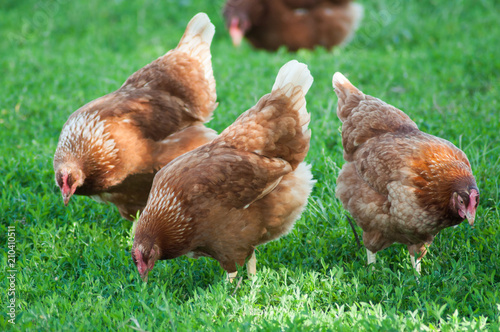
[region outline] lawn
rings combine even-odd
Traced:
[[[498,24],[499,2],[495,0],[415,1],[392,0],[364,1],[366,18],[351,45],[328,52],[323,49],[295,53],[255,51],[247,43],[238,49],[232,47],[221,17],[222,0],[120,1],[4,0],[0,6],[0,188],[1,300],[0,330],[34,330],[243,331],[266,330],[327,331],[500,330],[500,156],[500,28]],[[308,159],[317,182],[304,214],[287,236],[258,248],[257,276],[249,280],[241,267],[242,283],[229,284],[216,260],[180,258],[157,263],[146,284],[141,281],[129,254],[132,243],[131,223],[121,218],[115,206],[102,205],[86,197],[74,197],[66,208],[54,180],[52,160],[62,126],[70,114],[85,103],[118,88],[130,74],[177,45],[189,19],[200,11],[206,12],[217,27],[212,50],[219,105],[209,126],[220,132],[272,88],[278,69],[292,58],[308,64],[315,81],[307,97],[313,135]],[[474,229],[466,223],[440,232],[423,261],[421,277],[414,272],[405,245],[395,245],[379,253],[375,272],[366,267],[366,250],[358,247],[339,201],[334,196],[336,178],[343,162],[339,121],[335,115],[337,100],[330,83],[334,71],[341,71],[359,88],[404,110],[424,131],[445,138],[463,149],[469,158],[482,195]],[[15,269],[16,312],[15,325],[8,322],[9,274]],[[8,267],[8,225],[15,228],[15,266]]]

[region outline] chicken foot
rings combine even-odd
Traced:
[[[237,273],[239,272],[236,271],[234,272],[227,272],[227,279],[231,284],[236,277],[237,277]]]
[[[415,259],[415,257],[410,255],[412,264],[415,269],[416,270],[419,275],[421,271],[421,258],[419,258]]]
[[[248,277],[249,279],[256,275],[256,258],[255,251],[253,251],[251,256],[247,262],[247,271]]]
[[[248,260],[246,264],[248,277],[249,279],[256,275],[256,258],[255,251],[253,251],[252,254]],[[227,272],[227,279],[231,284],[233,281],[237,276],[238,272],[236,271],[234,272]]]

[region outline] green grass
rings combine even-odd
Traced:
[[[220,15],[222,1],[75,1],[6,0],[0,7],[0,193],[0,265],[7,271],[7,226],[16,226],[17,314],[15,326],[7,322],[7,278],[2,275],[0,330],[177,330],[238,331],[255,330],[369,330],[398,331],[429,330],[500,330],[500,240],[498,236],[500,191],[500,58],[498,16],[500,5],[496,0],[472,1],[401,0],[365,1],[365,19],[356,39],[344,49],[270,53],[251,49],[247,44],[236,50],[231,45]],[[308,64],[316,81],[307,96],[313,137],[308,159],[317,182],[305,213],[288,236],[258,248],[258,276],[254,279],[244,278],[239,288],[226,282],[224,273],[215,260],[182,258],[158,263],[146,284],[142,283],[130,257],[131,223],[121,218],[114,207],[99,204],[86,197],[75,197],[66,209],[53,179],[52,160],[60,131],[68,116],[83,104],[117,88],[132,73],[176,45],[189,19],[201,10],[207,12],[217,28],[212,50],[219,105],[209,126],[220,132],[271,88],[279,68],[293,57]],[[339,131],[340,123],[335,114],[337,100],[330,85],[333,72],[342,71],[364,92],[379,97],[407,112],[423,131],[448,139],[468,154],[481,191],[481,200],[474,229],[465,224],[440,232],[423,261],[423,274],[417,279],[404,246],[396,244],[378,254],[377,271],[367,270],[365,250],[358,248],[340,203],[334,197],[336,176],[343,162]]]

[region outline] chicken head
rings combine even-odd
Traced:
[[[148,274],[154,267],[155,263],[158,259],[160,255],[160,250],[158,245],[152,245],[153,242],[151,242],[151,246],[147,249],[144,245],[140,245],[136,247],[134,245],[132,252],[132,257],[134,262],[143,281],[147,282],[148,278]]]
[[[468,190],[454,192],[450,201],[451,208],[463,219],[467,219],[471,227],[474,225],[475,216],[477,207],[479,203],[479,192],[477,188],[471,188]]]
[[[74,166],[66,165],[66,167],[59,169],[56,174],[56,181],[61,191],[63,199],[63,201],[66,207],[71,197],[75,192],[77,188],[83,184],[85,179],[85,175],[81,169],[75,165]]]

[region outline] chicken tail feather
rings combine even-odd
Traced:
[[[342,141],[345,157],[353,153],[363,143],[372,138],[388,132],[406,131],[410,131],[418,129],[417,125],[404,113],[396,108],[376,98],[365,94],[350,83],[348,79],[338,72],[333,75],[332,83],[338,98],[337,116],[342,122]]]
[[[210,47],[215,31],[215,27],[211,22],[206,13],[198,13],[190,21],[176,49],[172,50],[171,52],[185,53],[190,57],[198,60],[200,63],[204,73],[204,77],[208,85],[210,105],[209,109],[210,113],[204,121],[208,121],[212,111],[216,108],[216,84],[212,68]]]
[[[307,131],[310,118],[309,114],[307,113],[305,96],[313,83],[313,78],[311,75],[309,70],[306,65],[295,60],[291,60],[280,69],[272,89],[273,92],[280,91],[286,95],[291,101],[294,109],[298,110],[303,133]]]
[[[349,97],[353,95],[363,96],[364,94],[358,89],[353,85],[350,82],[344,75],[339,72],[336,72],[333,77],[332,82],[333,87],[338,98],[338,105],[337,114],[340,120],[343,122],[347,119],[351,112],[352,108],[350,107],[343,107],[345,106]]]
[[[220,139],[240,150],[256,153],[271,158],[280,158],[287,161],[294,169],[303,161],[307,153],[311,134],[308,125],[310,118],[306,108],[305,95],[312,84],[313,79],[306,65],[293,60],[286,64],[280,69],[271,93],[262,97],[256,105],[244,113],[229,127],[221,134]]]
[[[362,92],[353,85],[350,82],[344,75],[339,72],[337,72],[333,75],[332,84],[339,99],[345,99],[349,96],[353,94],[363,94]]]
[[[187,53],[192,57],[200,59],[206,71],[205,77],[208,79],[211,74],[213,78],[211,59],[210,46],[215,32],[215,28],[206,13],[199,13],[193,17],[189,23],[176,49],[178,51]]]
[[[272,89],[274,91],[278,89],[282,89],[285,94],[289,97],[291,97],[293,93],[292,88],[296,86],[300,87],[305,95],[307,93],[313,82],[313,78],[310,73],[306,65],[295,60],[291,60],[283,66],[279,71]]]

